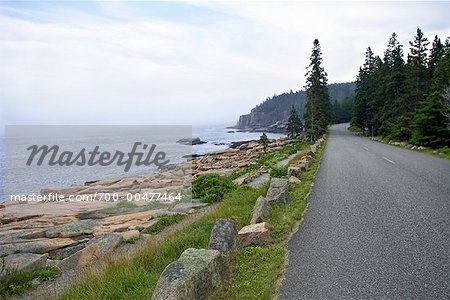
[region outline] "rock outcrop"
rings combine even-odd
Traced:
[[[0,278],[4,276],[8,270],[21,270],[36,271],[46,266],[46,260],[49,254],[41,254],[21,253],[19,254],[13,254],[1,259],[0,258],[0,263],[2,263],[2,268],[0,268]]]
[[[187,145],[195,145],[207,143],[208,142],[203,141],[199,138],[184,138],[179,140],[176,142],[182,144]]]
[[[279,205],[281,205],[285,204],[290,201],[289,186],[289,184],[288,179],[280,178],[272,178],[270,184],[266,197],[269,202],[273,202]]]

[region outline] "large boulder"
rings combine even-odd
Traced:
[[[0,278],[4,276],[7,270],[21,270],[36,271],[46,266],[46,261],[48,257],[48,254],[41,254],[43,255],[36,254],[26,253],[20,254],[12,254],[0,259],[0,263],[2,263],[0,270]]]
[[[240,245],[243,247],[248,246],[254,246],[265,245],[271,242],[270,232],[268,228],[267,223],[263,222],[264,223],[260,223],[248,225],[242,228],[238,233]]]
[[[299,178],[298,180],[298,177],[291,176],[288,180],[290,185],[300,184],[301,182]]]
[[[300,175],[300,168],[298,167],[289,167],[287,171],[287,174],[288,178],[292,176],[297,177]]]
[[[229,266],[225,257],[217,250],[210,250],[189,248],[183,252],[178,260],[168,265],[163,272],[160,277],[154,292],[152,296],[152,300],[193,300],[208,299],[228,281],[229,277]]]
[[[269,202],[273,202],[279,205],[282,205],[287,203],[290,199],[289,188],[289,184],[288,179],[280,178],[272,178],[270,184],[266,197]]]
[[[262,196],[260,196],[256,201],[252,216],[251,223],[252,224],[260,223],[263,222],[264,217],[269,213],[270,209],[270,205],[266,198]]]
[[[95,228],[100,225],[100,222],[96,220],[87,219],[85,220],[80,220],[75,222],[56,226],[49,229],[45,231],[45,236],[49,238],[62,237],[74,237],[79,236],[85,234],[92,234]]]
[[[300,170],[300,172],[303,172],[307,170],[309,164],[308,163],[308,162],[301,160],[300,162],[299,160],[298,166]]]
[[[221,252],[222,254],[227,255],[232,252],[237,245],[237,230],[235,226],[235,222],[230,219],[217,219],[211,233],[208,249],[217,250]]]
[[[309,155],[306,155],[303,159],[309,162],[310,164],[312,162],[313,158],[312,156],[308,154]]]

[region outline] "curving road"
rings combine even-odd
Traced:
[[[450,299],[450,161],[432,156],[372,141],[368,139],[355,136],[346,130],[347,124],[333,125],[309,201],[309,206],[299,230],[288,243],[289,260],[283,283],[279,290],[279,299]]]

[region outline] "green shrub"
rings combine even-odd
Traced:
[[[160,232],[165,228],[170,225],[177,223],[182,220],[185,216],[186,215],[178,214],[175,214],[171,215],[163,215],[159,218],[155,224],[149,227],[142,232],[150,234],[155,234]]]
[[[0,280],[0,298],[7,298],[12,295],[20,295],[24,293],[28,289],[31,287],[31,281],[33,278],[33,272],[25,270],[16,270],[6,269],[4,276]]]
[[[8,269],[1,265],[0,269],[3,269],[4,273],[3,277],[0,280],[0,299],[6,299],[12,295],[22,295],[32,286],[31,282],[35,277],[43,281],[49,281],[53,280],[58,277],[59,273],[56,268],[49,267],[45,267],[38,271],[21,270],[13,269]]]
[[[44,268],[37,272],[36,271],[35,277],[38,278],[43,281],[52,281],[54,280],[58,277],[59,273],[59,272],[56,268],[52,267],[44,267]]]
[[[270,172],[270,176],[279,178],[283,177],[287,175],[288,165],[280,167],[275,166],[271,168]]]
[[[221,201],[224,194],[234,189],[235,187],[230,178],[224,177],[217,174],[203,174],[194,179],[192,186],[192,196],[195,198],[200,198],[204,202],[210,203],[215,202]]]

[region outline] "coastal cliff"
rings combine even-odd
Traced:
[[[233,127],[239,130],[244,131],[270,132],[283,133],[286,131],[286,126],[292,104],[302,118],[305,112],[306,96],[306,92],[302,90],[295,92],[291,90],[289,93],[285,93],[268,98],[263,102],[252,109],[249,114],[240,115],[238,123]],[[351,82],[352,83],[343,83],[331,84],[328,86],[331,100],[333,102],[336,100],[341,103],[346,97],[353,97],[355,89],[355,83]]]

